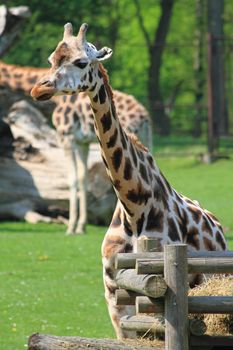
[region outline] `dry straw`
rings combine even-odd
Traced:
[[[189,291],[189,296],[233,296],[233,275],[229,276],[214,276],[209,279],[205,282]],[[197,315],[196,317],[202,319],[206,323],[207,327],[207,334],[214,335],[233,335],[233,315],[229,314],[206,314],[204,315]]]

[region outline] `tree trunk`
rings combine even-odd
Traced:
[[[151,43],[150,37],[145,27],[140,8],[139,2],[138,0],[134,0],[138,22],[145,39],[146,44],[148,49],[149,57],[148,82],[148,94],[150,110],[154,126],[160,135],[168,135],[170,132],[170,125],[169,116],[165,112],[164,102],[161,90],[160,81],[160,75],[162,60],[162,55],[165,47],[166,39],[168,33],[174,2],[174,0],[164,0],[160,2],[161,8],[161,14],[157,29],[156,29],[153,41]]]
[[[200,137],[202,132],[201,126],[203,119],[203,109],[202,105],[204,104],[204,86],[205,82],[204,75],[204,69],[203,65],[204,55],[203,48],[204,48],[203,44],[204,36],[204,13],[205,5],[203,0],[196,0],[196,43],[195,60],[194,64],[195,84],[195,99],[196,109],[194,117],[193,126],[193,137]]]
[[[50,217],[58,214],[67,215],[68,211],[69,197],[69,189],[67,175],[67,161],[63,150],[59,147],[56,137],[56,132],[47,124],[46,120],[40,112],[25,101],[21,101],[14,104],[6,120],[10,128],[11,133],[5,139],[1,137],[0,154],[1,169],[0,172],[0,219],[12,218],[23,219],[31,222],[44,221],[48,222],[53,221]],[[98,146],[93,144],[89,153],[88,166],[89,171],[88,204],[88,217],[90,223],[107,225],[110,221],[115,206],[116,198],[102,162]]]
[[[210,73],[211,77],[210,82],[212,86],[212,97],[213,109],[212,107],[213,115],[213,120],[216,137],[228,134],[228,114],[225,94],[224,77],[224,61],[223,56],[224,52],[223,41],[223,20],[224,4],[224,0],[208,0],[208,32],[212,38],[211,47],[211,62],[208,63],[211,64]]]
[[[152,342],[151,345],[147,342],[143,344],[143,341],[138,340],[135,342],[130,340],[130,341],[125,340],[124,342],[110,339],[95,339],[76,337],[61,337],[49,335],[39,334],[34,334],[29,338],[28,345],[28,350],[155,350],[164,349],[163,342]]]
[[[150,60],[150,64],[148,74],[148,90],[149,102],[152,118],[157,131],[161,135],[168,135],[170,132],[170,123],[168,115],[166,115],[164,108],[164,102],[161,90],[160,81],[160,76],[162,60],[162,56],[164,51],[165,45],[171,19],[174,0],[162,0],[161,3],[161,15],[153,43],[151,44],[149,52]]]
[[[8,9],[5,5],[1,5],[0,8],[0,57],[2,57],[9,49],[19,34],[23,23],[24,23],[26,18],[30,17],[30,12],[27,6],[22,6],[11,8]]]

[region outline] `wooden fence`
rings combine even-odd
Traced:
[[[136,316],[124,316],[121,320],[121,327],[126,330],[133,330],[139,333],[151,332],[160,336],[165,336],[165,350],[190,350],[233,349],[233,336],[212,336],[204,335],[206,328],[205,323],[199,319],[190,319],[189,314],[218,313],[233,314],[233,296],[192,296],[188,296],[188,273],[195,273],[222,274],[233,273],[233,252],[207,252],[187,253],[187,245],[181,244],[164,246],[164,253],[156,252],[156,239],[138,240],[138,253],[118,253],[116,260],[116,267],[119,271],[116,278],[119,289],[116,292],[116,305],[136,305]],[[164,314],[165,324],[158,319],[146,314]]]

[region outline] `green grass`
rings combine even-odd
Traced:
[[[65,227],[61,225],[39,224],[35,225],[17,222],[1,222],[0,228],[0,349],[9,350],[24,349],[29,335],[35,332],[49,333],[59,335],[78,335],[88,337],[115,337],[112,329],[104,299],[104,293],[102,281],[102,272],[100,248],[106,228],[88,225],[88,234],[80,237],[65,237]],[[160,167],[172,185],[179,191],[193,199],[197,199],[205,207],[212,211],[220,220],[226,232],[230,248],[233,249],[233,184],[232,180],[233,168],[233,162],[229,160],[222,160],[210,165],[201,164],[194,157],[176,158],[167,158],[161,157],[156,160]]]
[[[170,156],[171,154],[177,156],[192,155],[196,155],[205,154],[207,150],[207,141],[205,137],[197,138],[192,137],[187,135],[182,135],[178,136],[176,135],[166,137],[162,137],[158,135],[154,134],[153,141],[154,147],[154,151],[157,155],[162,156]],[[221,137],[218,142],[218,147],[217,152],[221,155],[228,156],[232,156],[233,152],[233,141],[232,137],[227,138]]]
[[[42,224],[35,225],[23,223],[7,223],[0,223],[0,251],[1,255],[0,270],[0,348],[5,350],[24,349],[28,336],[33,333],[40,332],[61,335],[77,335],[89,337],[113,337],[114,335],[105,305],[102,281],[102,272],[100,248],[105,229],[92,226],[88,226],[88,235],[78,237],[68,237],[64,236],[65,226]]]

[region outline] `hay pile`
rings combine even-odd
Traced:
[[[229,276],[214,276],[205,282],[189,291],[189,296],[233,296],[233,275]],[[227,314],[206,314],[204,315],[198,315],[195,317],[200,318],[204,321],[207,326],[207,334],[214,335],[233,335],[233,315]]]

